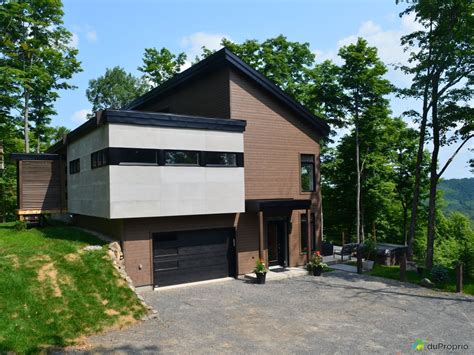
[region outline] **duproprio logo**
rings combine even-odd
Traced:
[[[418,337],[412,345],[412,349],[414,350],[418,350],[419,351],[424,350],[425,345],[423,341],[420,339]]]

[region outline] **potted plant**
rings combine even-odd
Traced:
[[[265,284],[267,269],[263,260],[262,261],[261,259],[256,262],[256,266],[254,270],[255,273],[257,278],[257,284]]]
[[[371,239],[367,239],[364,243],[362,253],[363,251],[363,256],[365,260],[363,260],[363,269],[369,271],[373,269],[374,261],[375,258],[377,254],[377,250],[375,242]]]
[[[307,264],[307,268],[310,273],[312,272],[313,276],[320,276],[324,267],[327,267],[327,264],[323,263],[323,258],[318,250],[312,256]]]

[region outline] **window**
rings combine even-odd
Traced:
[[[300,159],[301,163],[301,191],[306,192],[313,192],[315,189],[315,170],[314,155],[302,154]]]
[[[173,150],[169,150],[164,152],[164,159],[165,165],[199,165],[198,152],[194,151],[183,151]]]
[[[75,174],[80,172],[80,159],[76,159],[69,162],[69,173],[71,174]]]
[[[307,235],[307,215],[305,214],[301,214],[300,217],[300,252],[303,253],[307,253],[308,245],[307,240],[308,242]],[[315,214],[311,212],[311,235],[312,250],[313,252],[316,248],[316,237],[315,218]]]
[[[114,165],[125,165],[129,164],[140,165],[157,165],[157,151],[153,149],[147,149],[125,148],[109,148],[109,164]]]
[[[206,152],[205,154],[205,158],[206,164],[204,165],[211,166],[237,166],[237,153],[230,153],[210,152]]]
[[[107,152],[106,148],[102,150],[91,154],[91,169],[93,169],[98,168],[103,166],[108,165]]]

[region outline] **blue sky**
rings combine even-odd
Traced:
[[[396,5],[394,0],[248,0],[210,0],[202,1],[176,0],[172,1],[148,0],[64,0],[65,25],[74,35],[73,43],[79,50],[79,59],[82,63],[83,72],[75,75],[72,81],[78,88],[72,91],[62,92],[56,106],[58,114],[53,120],[53,124],[74,128],[82,123],[91,106],[85,96],[88,81],[103,74],[106,68],[118,65],[137,75],[136,69],[141,63],[144,47],[166,47],[174,52],[185,51],[192,60],[203,45],[218,50],[221,37],[226,37],[238,42],[248,39],[257,39],[261,40],[283,34],[293,41],[308,42],[320,60],[327,59],[338,61],[337,54],[338,48],[353,41],[359,36],[366,38],[370,44],[378,47],[380,56],[387,64],[407,60],[399,44],[399,37],[416,29],[416,25],[411,18],[400,19],[398,15],[404,5]],[[445,178],[472,177],[467,166],[469,152],[465,147],[448,170]],[[392,100],[393,114],[399,114],[408,108],[419,109],[419,102]],[[398,85],[408,84],[408,79],[391,69],[387,77]],[[446,160],[453,148],[449,147],[441,154],[441,162]]]

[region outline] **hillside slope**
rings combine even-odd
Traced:
[[[95,333],[110,327],[120,327],[141,318],[146,312],[134,293],[119,276],[106,253],[106,248],[94,251],[81,250],[88,245],[101,245],[105,243],[86,233],[71,227],[51,227],[18,231],[13,228],[13,224],[0,224],[0,352],[33,353],[52,346],[61,347],[76,343],[78,338]]]
[[[454,179],[444,180],[439,183],[438,189],[443,191],[446,204],[444,210],[447,212],[457,211],[467,215],[474,223],[474,178],[464,178],[462,179]]]

